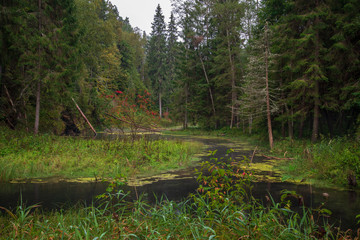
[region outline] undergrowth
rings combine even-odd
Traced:
[[[292,157],[295,159],[284,162],[283,168],[290,176],[305,178],[321,180],[338,185],[351,185],[353,186],[360,181],[360,143],[358,141],[344,137],[342,138],[326,139],[314,144],[308,141],[295,140],[289,141],[289,140],[277,142],[275,146],[274,153],[282,154],[286,153],[288,157]]]

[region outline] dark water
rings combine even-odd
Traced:
[[[90,205],[94,199],[94,196],[104,193],[108,184],[103,182],[91,183],[73,183],[61,182],[59,183],[48,183],[50,184],[36,183],[8,184],[0,184],[1,193],[0,198],[0,205],[14,210],[20,201],[20,195],[25,205],[30,205],[39,203],[44,209],[49,210],[61,207],[64,205],[71,206],[80,200]],[[292,190],[303,196],[305,205],[311,207],[316,208],[326,201],[322,195],[325,192],[330,195],[325,205],[326,208],[332,211],[332,221],[338,225],[341,223],[342,228],[348,228],[355,229],[356,225],[355,216],[360,213],[360,196],[359,192],[349,191],[342,191],[326,188],[318,188],[307,185],[299,185],[287,183],[280,183],[258,182],[254,184],[253,194],[255,198],[260,199],[266,203],[265,197],[269,192],[275,201],[279,201],[282,189]],[[176,180],[163,180],[136,188],[138,193],[147,195],[146,199],[150,202],[155,202],[156,198],[160,199],[163,194],[170,200],[179,201],[185,198],[189,193],[194,192],[198,185],[195,179],[178,179]],[[129,190],[132,191],[132,196],[135,200],[134,188],[125,187],[125,191]]]
[[[80,201],[90,204],[94,201],[94,197],[105,192],[108,184],[104,182],[78,183],[59,182],[55,183],[0,183],[0,206],[12,209],[16,208],[20,202],[20,197],[26,205],[38,204],[39,202],[44,209],[53,209],[63,207],[70,206]],[[262,182],[256,182],[254,185],[253,194],[256,198],[266,202],[265,195],[271,194],[275,201],[279,201],[282,189],[292,190],[303,196],[305,205],[310,207],[317,208],[325,201],[323,195],[324,191],[330,195],[325,205],[326,208],[332,211],[331,221],[344,229],[357,229],[355,216],[360,213],[360,191],[353,191],[339,190],[328,188],[317,188],[310,185],[301,185],[285,182],[280,183]],[[139,194],[146,194],[149,202],[155,202],[155,199],[165,195],[167,199],[178,201],[182,200],[190,193],[194,192],[198,185],[193,175],[193,169],[178,171],[179,178],[171,180],[159,180],[149,184],[135,188]],[[212,139],[195,139],[202,141],[207,144],[209,150],[219,149],[217,154],[219,157],[225,154],[226,148],[224,144],[228,140]],[[135,200],[134,187],[125,187],[125,191],[129,190],[132,191],[131,195]],[[240,154],[247,155],[251,155],[251,152],[244,151]],[[205,161],[209,157],[204,157]]]

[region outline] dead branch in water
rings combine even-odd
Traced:
[[[268,159],[283,160],[294,160],[294,158],[284,158],[286,157],[282,158],[272,156],[268,156],[263,154],[260,155]]]
[[[257,145],[254,150],[251,158],[250,162],[251,164],[255,155],[256,149],[257,151]]]

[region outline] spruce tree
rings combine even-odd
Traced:
[[[152,30],[149,41],[148,46],[148,54],[147,59],[149,76],[151,81],[152,88],[158,99],[159,115],[161,118],[163,113],[162,104],[162,99],[164,92],[164,86],[166,86],[166,50],[166,27],[163,14],[160,5],[158,5],[155,12],[154,19],[152,23]]]
[[[178,35],[177,28],[174,15],[171,12],[170,20],[167,31],[167,71],[166,75],[167,79],[166,89],[164,97],[166,102],[167,107],[172,104],[171,103],[171,99],[174,92],[174,86],[176,75],[176,67],[178,56],[178,49],[179,51],[178,43],[177,38],[178,40]]]
[[[223,106],[228,106],[226,110],[230,109],[230,111],[223,111],[222,117],[228,115],[226,112],[230,112],[230,121],[229,125],[231,129],[236,124],[235,117],[235,111],[237,107],[236,105],[238,92],[237,87],[239,84],[241,73],[241,68],[245,66],[241,62],[240,57],[241,47],[244,41],[241,37],[241,33],[243,32],[243,24],[242,19],[244,16],[244,5],[236,1],[213,1],[213,20],[215,24],[215,30],[217,34],[214,40],[216,44],[216,52],[214,52],[214,63],[212,68],[215,76],[216,85],[220,88],[217,94],[221,92],[221,96],[217,95],[216,101]]]

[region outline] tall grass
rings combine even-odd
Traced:
[[[0,181],[8,181],[15,178],[25,178],[57,176],[68,177],[113,177],[121,174],[125,175],[135,166],[139,174],[144,173],[163,171],[170,168],[179,168],[190,164],[195,153],[201,151],[201,145],[198,143],[190,143],[178,141],[155,140],[151,141],[143,137],[136,140],[127,139],[109,140],[103,140],[85,139],[69,137],[63,137],[51,135],[44,135],[34,136],[30,134],[8,130],[3,128],[0,135]]]
[[[314,144],[307,141],[294,140],[292,141],[284,141],[276,143],[274,151],[276,153],[283,153],[287,152],[288,156],[294,157],[294,160],[284,162],[283,168],[287,173],[294,177],[307,178],[322,180],[329,183],[339,185],[348,185],[351,177],[360,181],[360,142],[356,140],[344,138],[326,139]]]

